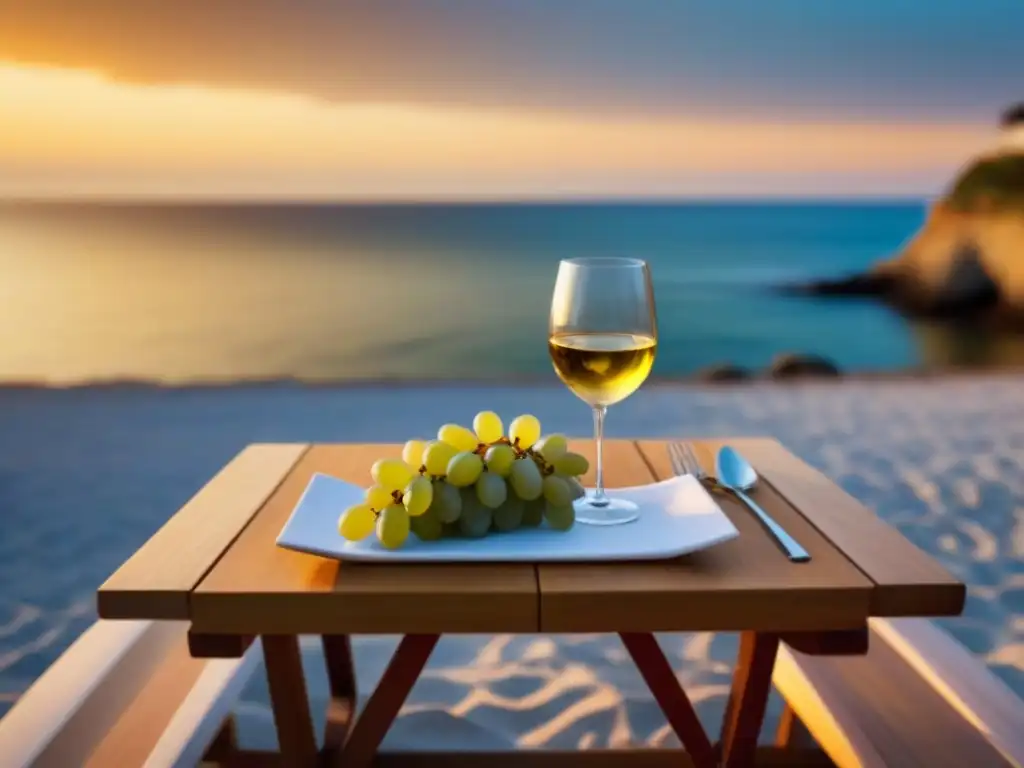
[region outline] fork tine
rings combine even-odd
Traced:
[[[680,457],[680,461],[685,468],[686,474],[692,474],[692,469],[690,466],[690,461],[689,456],[686,450],[686,443],[681,441],[676,443],[675,442],[675,447]]]
[[[693,474],[693,469],[690,465],[689,457],[686,454],[684,443],[680,442],[673,442],[672,448],[676,458],[674,463],[675,469],[678,474],[685,475]]]
[[[685,445],[685,449],[688,455],[688,465],[692,467],[692,472],[699,480],[706,476],[706,474],[697,456],[693,444],[688,442],[683,445]]]
[[[668,446],[668,451],[673,472],[677,475],[681,475],[688,474],[685,458],[681,451],[679,443],[675,442],[670,442]]]
[[[675,446],[678,458],[678,462],[683,474],[693,474],[693,468],[690,464],[689,457],[685,450],[685,443],[681,442],[677,442]]]

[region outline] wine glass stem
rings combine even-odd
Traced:
[[[593,506],[603,507],[608,505],[609,501],[605,494],[603,472],[603,443],[604,421],[607,409],[604,405],[594,406],[594,421],[596,448],[596,486],[594,494],[590,501]]]

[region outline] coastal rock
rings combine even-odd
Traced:
[[[803,378],[835,378],[841,375],[839,368],[833,362],[822,356],[811,354],[798,354],[790,353],[777,356],[773,361],[769,370],[770,377],[777,380],[791,380]]]
[[[967,165],[940,201],[933,206],[922,229],[914,235],[899,254],[864,273],[789,287],[799,293],[821,296],[877,297],[908,314],[1024,329],[1024,103],[1006,111],[1002,119],[1002,137],[995,148]]]
[[[1024,101],[1008,108],[1003,114],[1001,120],[1002,133],[1000,147],[1005,151],[1019,151],[1024,152]]]
[[[696,377],[698,381],[716,382],[744,381],[753,378],[753,373],[746,368],[728,363],[721,363],[709,366],[697,372]]]
[[[895,258],[876,267],[871,274],[883,276],[885,287],[880,296],[904,311],[914,315],[1013,324],[1024,317],[1024,205],[1020,213],[1012,211],[958,210],[954,203],[942,202],[932,210],[924,227]]]
[[[823,296],[853,296],[886,297],[898,288],[898,281],[894,276],[882,273],[869,272],[862,274],[856,274],[845,277],[816,281],[790,286],[784,289],[792,293]]]

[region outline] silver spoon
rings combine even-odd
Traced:
[[[752,465],[731,447],[723,446],[719,451],[716,458],[716,473],[718,481],[734,493],[760,520],[781,546],[792,562],[806,562],[810,560],[810,556],[803,547],[790,536],[776,521],[745,493],[754,489],[758,481],[758,476]]]

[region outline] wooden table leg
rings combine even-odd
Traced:
[[[620,633],[620,637],[655,699],[658,703],[674,731],[689,754],[695,768],[714,768],[716,761],[715,752],[697,716],[695,709],[679,683],[671,666],[658,644],[654,635],[650,633]]]
[[[282,765],[289,767],[314,766],[318,760],[318,751],[301,660],[298,637],[289,635],[264,635],[262,643],[272,708],[278,738]]]
[[[786,703],[780,719],[775,739],[775,746],[781,749],[793,749],[813,747],[816,742],[790,705]]]
[[[435,634],[404,635],[376,689],[371,695],[364,708],[352,726],[344,746],[336,755],[334,764],[344,768],[369,768],[375,758],[378,748],[427,662],[440,636]]]
[[[740,647],[720,740],[721,764],[727,768],[753,766],[758,741],[771,688],[772,676],[779,640],[778,635],[763,633],[745,632],[741,634]]]
[[[238,753],[237,725],[233,715],[229,715],[223,722],[217,734],[204,753],[202,762],[207,762],[221,764],[227,764],[234,754]]]
[[[328,704],[324,741],[325,750],[331,752],[341,748],[344,744],[355,716],[357,701],[357,684],[350,639],[348,635],[325,635],[321,637],[331,697]]]

